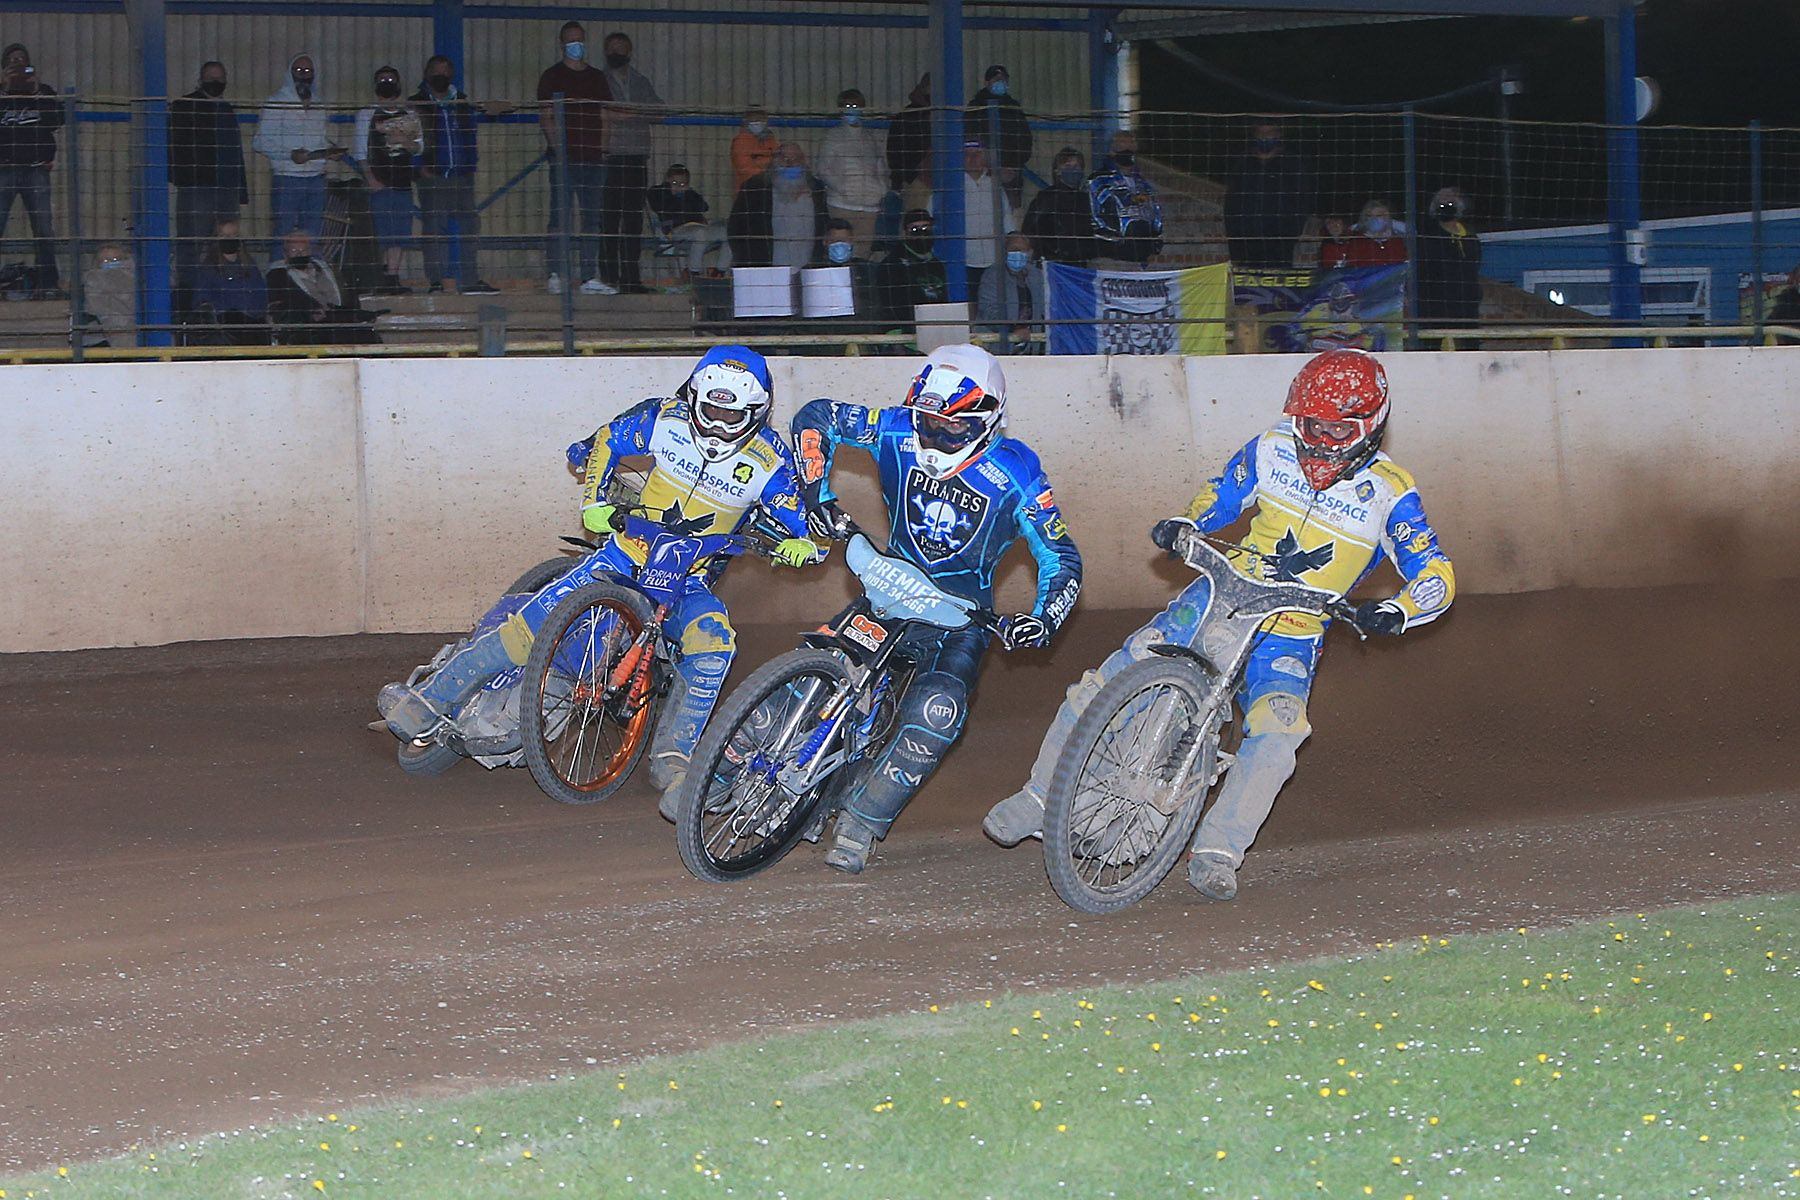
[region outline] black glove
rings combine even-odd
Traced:
[[[1002,617],[998,624],[998,635],[1004,648],[1009,651],[1024,648],[1034,648],[1048,645],[1051,634],[1048,624],[1037,616],[1021,613]]]
[[[806,509],[806,522],[810,536],[815,541],[843,540],[848,516],[836,501],[808,502]]]
[[[1157,522],[1150,532],[1150,540],[1158,547],[1173,554],[1177,554],[1177,543],[1183,532],[1194,532],[1197,528],[1193,522],[1185,518],[1167,518]]]
[[[1355,611],[1355,624],[1365,632],[1371,634],[1398,635],[1404,630],[1405,614],[1392,600],[1362,603]]]

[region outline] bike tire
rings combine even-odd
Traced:
[[[582,561],[578,556],[561,555],[555,558],[542,562],[528,569],[506,589],[505,594],[512,595],[522,594],[532,595],[569,572]]]
[[[832,786],[837,770],[820,781],[759,838],[758,845],[743,855],[721,856],[711,847],[719,832],[708,835],[709,798],[715,796],[717,783],[726,780],[726,751],[735,743],[755,742],[756,734],[745,728],[773,697],[796,682],[814,678],[833,688],[850,679],[850,667],[840,655],[823,649],[796,649],[770,661],[746,678],[719,707],[697,746],[690,767],[677,792],[677,842],[682,861],[696,877],[709,882],[733,882],[753,875],[779,862],[802,837],[824,793]],[[800,721],[790,742],[805,738],[818,724]],[[730,796],[742,780],[741,772],[724,794]],[[814,695],[807,703],[817,704],[820,698]],[[779,748],[763,746],[760,751]]]
[[[1153,657],[1128,665],[1100,690],[1082,714],[1059,757],[1046,802],[1043,835],[1046,870],[1056,894],[1072,908],[1089,913],[1109,913],[1126,907],[1145,897],[1162,881],[1187,845],[1198,822],[1209,787],[1188,785],[1190,793],[1175,813],[1167,814],[1155,806],[1135,805],[1131,812],[1102,823],[1097,833],[1087,832],[1094,818],[1080,807],[1089,765],[1103,740],[1126,712],[1160,692],[1189,709],[1182,734],[1201,728],[1205,743],[1196,754],[1182,753],[1194,765],[1188,776],[1198,775],[1210,782],[1217,749],[1217,727],[1205,702],[1210,687],[1198,666],[1180,657]],[[1147,806],[1167,818],[1153,843],[1124,877],[1105,882],[1105,855],[1083,854],[1084,838],[1101,838],[1120,820],[1128,821],[1113,842],[1116,849]],[[1138,758],[1171,753],[1161,741]]]
[[[556,802],[573,805],[593,804],[609,797],[625,783],[647,749],[660,701],[654,694],[623,724],[606,708],[605,681],[623,653],[651,619],[653,611],[646,596],[610,581],[596,581],[573,591],[553,608],[535,637],[520,684],[521,742],[527,767],[543,792]],[[581,656],[580,677],[574,680],[567,701],[568,711],[558,725],[545,709],[552,678],[566,676],[555,664],[560,643],[585,613],[602,612],[611,615],[616,633],[599,646],[590,641]],[[580,770],[584,733],[593,730],[595,746],[601,745],[607,728],[618,730],[617,743],[601,765],[598,749],[589,757],[594,770]],[[564,739],[572,727],[578,729],[574,743],[565,745]],[[554,723],[554,737],[545,738]]]
[[[435,742],[422,742],[404,739],[399,742],[397,750],[397,762],[403,772],[416,777],[433,777],[441,775],[456,765],[464,757],[451,747]]]

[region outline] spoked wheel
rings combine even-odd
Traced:
[[[506,589],[506,594],[512,595],[519,594],[532,595],[579,565],[582,558],[570,555],[562,555],[538,564],[528,569]]]
[[[821,726],[820,711],[849,679],[849,669],[842,657],[825,650],[801,649],[774,659],[747,678],[720,707],[695,750],[693,762],[677,794],[677,839],[682,861],[699,878],[716,883],[743,879],[779,861],[803,835],[821,797],[842,766],[797,793],[789,785],[797,783],[798,760]],[[834,737],[832,746],[812,746],[814,754],[832,753],[842,740]]]
[[[463,756],[449,746],[428,740],[402,739],[398,745],[397,756],[399,767],[407,774],[422,777],[430,777],[440,775],[452,768]]]
[[[1103,687],[1083,713],[1060,756],[1046,803],[1044,845],[1047,873],[1060,899],[1077,910],[1098,913],[1114,911],[1138,901],[1155,888],[1180,856],[1198,822],[1216,763],[1219,715],[1207,708],[1207,681],[1197,666],[1183,659],[1157,657],[1130,664]]]
[[[595,582],[577,589],[558,603],[536,635],[520,685],[521,738],[526,764],[544,793],[565,804],[590,804],[606,798],[623,785],[648,745],[658,698],[627,681],[617,687],[612,676],[653,614],[646,597],[611,582]]]

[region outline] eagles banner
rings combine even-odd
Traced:
[[[1327,271],[1237,271],[1233,277],[1234,304],[1239,313],[1261,316],[1265,351],[1313,352],[1336,348],[1358,348],[1377,352],[1400,347],[1407,266],[1395,266]]]
[[[1050,354],[1222,354],[1226,348],[1225,329],[1231,282],[1229,263],[1169,272],[1114,272],[1047,262],[1048,349]]]

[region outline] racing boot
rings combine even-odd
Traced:
[[[845,808],[838,817],[832,846],[825,856],[826,865],[852,875],[860,874],[865,868],[875,844],[881,836],[876,824],[866,820],[851,810]]]
[[[411,740],[423,737],[447,719],[418,690],[400,682],[393,682],[384,686],[378,694],[376,703],[379,714],[388,724],[389,729],[402,739]]]
[[[1237,891],[1236,872],[1228,859],[1212,854],[1196,852],[1191,858],[1188,869],[1188,881],[1203,896],[1209,899],[1225,902],[1233,900]]]
[[[658,812],[665,820],[674,823],[677,819],[677,793],[685,778],[689,762],[688,756],[677,751],[671,750],[660,754],[653,753],[649,766],[649,776],[652,786],[661,790]]]
[[[377,697],[377,710],[396,735],[407,740],[423,737],[448,718],[465,699],[496,674],[524,661],[522,653],[515,659],[503,640],[501,631],[493,630],[481,635],[459,649],[419,687],[410,687],[403,683],[385,685]]]
[[[983,819],[982,828],[985,834],[1000,846],[1010,848],[1029,838],[1042,838],[1046,802],[1033,783],[1029,781],[1024,788],[994,805]]]

